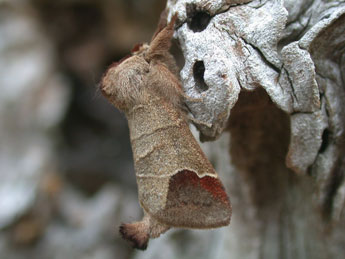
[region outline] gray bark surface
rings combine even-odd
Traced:
[[[170,0],[167,5],[170,17],[177,12],[178,24],[175,35],[181,47],[185,60],[185,64],[180,75],[186,93],[192,98],[201,98],[202,102],[188,104],[199,131],[201,140],[218,140],[204,145],[225,183],[233,205],[233,217],[229,228],[202,233],[193,232],[190,239],[200,239],[194,243],[204,241],[204,246],[195,251],[182,252],[183,247],[174,249],[168,258],[211,258],[255,258],[344,258],[345,250],[345,181],[344,177],[345,163],[345,90],[345,1],[300,0],[296,1],[244,1]],[[161,240],[154,241],[157,247],[168,243],[177,243],[171,234]],[[153,251],[146,258],[159,258]],[[226,152],[230,152],[230,158],[225,159]]]
[[[343,258],[345,253],[344,178],[344,84],[345,76],[344,59],[344,1],[298,0],[280,1],[220,0],[168,1],[169,18],[177,11],[179,20],[175,36],[181,47],[186,61],[181,76],[187,95],[202,98],[204,102],[188,104],[203,140],[217,140],[203,143],[202,147],[219,174],[233,205],[233,214],[230,226],[213,230],[172,230],[151,242],[145,252],[135,251],[119,236],[118,227],[121,223],[139,219],[141,211],[138,199],[126,119],[94,90],[106,67],[126,55],[135,43],[149,41],[164,3],[160,0],[112,1],[105,0],[95,1],[72,0],[58,1],[31,0],[22,1],[0,0],[0,255],[0,259],[53,259],[172,258]]]

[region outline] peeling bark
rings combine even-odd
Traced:
[[[194,98],[202,98],[202,102],[188,104],[194,118],[202,140],[221,139],[208,145],[208,149],[214,145],[211,155],[216,165],[228,171],[221,175],[226,179],[232,198],[234,214],[231,227],[217,234],[224,244],[218,247],[220,258],[281,258],[342,258],[344,254],[345,184],[344,174],[345,166],[345,75],[345,1],[300,0],[238,1],[177,0],[167,2],[168,20],[174,13],[178,14],[179,24],[174,35],[180,44],[185,60],[185,64],[180,74],[186,94]],[[230,131],[231,140],[228,145],[231,161],[230,168],[225,165],[228,161],[222,156],[218,157],[220,149],[224,151],[224,131]]]

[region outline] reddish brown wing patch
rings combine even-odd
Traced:
[[[221,184],[220,180],[209,176],[206,176],[200,179],[200,183],[201,187],[210,192],[214,197],[215,198],[220,200],[224,203],[225,203],[229,204],[229,200],[227,195],[222,184]]]
[[[166,224],[177,227],[198,228],[210,228],[224,226],[229,224],[231,215],[231,206],[227,195],[219,179],[207,176],[201,178],[194,172],[188,170],[184,170],[171,177],[169,184],[169,189],[165,209],[156,214],[157,219]]]
[[[212,194],[214,198],[220,200],[224,203],[229,203],[229,200],[224,188],[219,179],[213,177],[207,176],[205,176],[201,178],[197,176],[198,175],[193,172],[188,170],[185,170],[173,176],[170,182],[170,185],[178,186],[178,188],[184,188],[188,185],[192,185],[196,188],[200,188],[200,187]]]

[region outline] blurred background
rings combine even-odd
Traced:
[[[58,1],[40,0],[0,0],[0,259],[92,258],[96,259],[121,258],[133,258],[135,252],[130,247],[119,235],[117,229],[120,223],[140,219],[142,213],[139,207],[126,118],[108,103],[101,95],[97,86],[107,66],[128,54],[133,45],[139,42],[149,41],[157,23],[160,13],[165,8],[165,0],[62,0]]]

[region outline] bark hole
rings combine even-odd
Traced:
[[[326,128],[323,132],[322,137],[322,142],[321,146],[319,150],[319,153],[323,153],[325,151],[329,144],[330,135],[330,131],[327,129]]]
[[[250,188],[250,196],[254,203],[260,208],[266,208],[272,210],[273,205],[279,206],[280,200],[285,194],[288,185],[294,175],[285,165],[285,159],[288,149],[290,130],[290,124],[288,115],[276,107],[262,88],[259,88],[253,92],[243,91],[240,93],[239,100],[231,111],[229,123],[229,128],[231,135],[230,153],[232,162],[248,184]]]
[[[190,4],[186,6],[187,18],[187,22],[188,28],[192,30],[194,32],[200,32],[204,30],[208,25],[211,19],[211,15],[204,11],[199,11],[197,10],[195,5],[190,5]]]
[[[204,78],[205,67],[203,61],[196,61],[193,66],[193,75],[197,90],[200,92],[203,92],[209,89],[208,85],[205,83]]]

